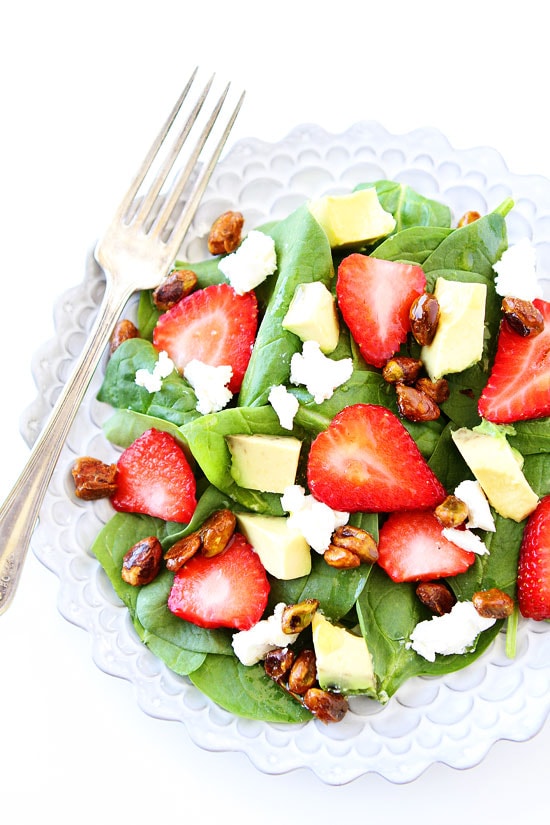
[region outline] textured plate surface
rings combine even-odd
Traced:
[[[466,670],[440,678],[414,678],[383,708],[369,700],[355,698],[344,722],[327,727],[314,721],[300,726],[273,725],[238,719],[214,705],[186,680],[173,674],[140,643],[122,606],[88,547],[112,512],[108,502],[84,503],[75,499],[70,469],[76,456],[90,454],[111,462],[114,451],[102,434],[101,425],[111,411],[94,399],[102,378],[99,372],[90,386],[51,483],[32,544],[34,554],[60,579],[59,610],[65,618],[90,633],[94,660],[101,670],[132,682],[142,711],[154,717],[182,722],[192,740],[204,750],[244,752],[260,771],[276,774],[309,767],[325,784],[343,784],[372,771],[397,784],[413,780],[436,761],[458,769],[475,766],[498,739],[525,741],[540,730],[550,710],[550,627],[545,623],[521,622],[516,659],[506,659],[502,634],[484,656]],[[375,122],[361,122],[337,136],[309,123],[298,127],[275,145],[249,139],[238,142],[217,169],[181,253],[188,261],[207,257],[205,236],[213,220],[226,209],[239,208],[245,216],[246,231],[268,220],[284,217],[306,199],[328,193],[346,193],[358,183],[385,177],[409,184],[423,194],[449,204],[456,220],[465,210],[489,211],[510,195],[517,204],[507,219],[511,244],[526,236],[536,245],[539,273],[550,274],[550,181],[538,176],[514,176],[496,151],[484,147],[457,152],[439,131],[422,129],[403,135],[392,135]],[[22,432],[29,445],[34,441],[90,328],[103,288],[102,277],[90,256],[85,281],[61,297],[55,307],[56,338],[38,350],[32,366],[38,397],[22,417]],[[546,300],[550,297],[550,280],[544,282]]]

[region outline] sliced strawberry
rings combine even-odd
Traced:
[[[494,363],[487,383],[480,397],[478,407],[479,414],[486,419],[495,423],[510,423],[521,420],[538,418],[550,415],[550,302],[537,299],[533,302],[544,317],[544,330],[538,334],[524,337],[515,332],[504,320],[501,325]]]
[[[115,509],[119,511],[146,514],[169,521],[188,523],[196,507],[196,487],[194,475],[182,449],[174,438],[165,432],[150,428],[121,453],[117,463],[116,492],[111,500]]]
[[[240,533],[235,533],[225,550],[220,554],[209,558],[197,553],[176,573],[168,601],[168,606],[171,612],[183,619],[204,628],[228,627],[242,630],[249,629],[259,621],[266,607],[270,587],[265,570],[256,552]]]
[[[256,297],[252,291],[239,296],[229,284],[218,284],[197,290],[181,300],[159,318],[153,333],[153,343],[158,350],[166,351],[181,373],[189,362],[195,359],[212,366],[232,366],[233,373],[229,388],[234,393],[238,392],[251,355],[257,329],[257,319],[258,311]]]
[[[550,494],[541,500],[533,513],[529,516],[525,528],[521,546],[518,566],[517,587],[518,603],[521,614],[525,617],[537,620],[545,620],[550,619]]]
[[[410,330],[409,311],[413,302],[425,289],[426,279],[421,266],[378,259],[357,252],[345,258],[338,267],[337,294],[339,307],[343,317],[366,362],[381,368],[406,340]]]
[[[445,498],[445,490],[424,459],[414,441],[397,417],[386,408],[376,405],[357,404],[345,408],[335,416],[328,428],[313,440],[308,459],[307,475],[309,490],[316,498],[336,510],[347,511],[385,512],[426,508],[435,506]]]
[[[475,553],[464,550],[445,538],[442,533],[442,526],[431,510],[392,513],[380,529],[378,549],[379,554],[378,563],[395,582],[416,581],[426,581],[459,574],[466,571],[473,563],[476,557]]]

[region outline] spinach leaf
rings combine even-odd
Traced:
[[[507,438],[511,446],[518,450],[524,456],[534,454],[550,452],[550,417],[537,419],[519,422],[514,423],[514,434],[510,434]]]
[[[163,419],[124,409],[118,409],[103,425],[103,431],[107,439],[112,443],[120,447],[125,448],[131,444],[146,431],[152,428],[167,432],[182,444],[183,438],[180,428],[170,422]]]
[[[181,676],[188,675],[202,665],[208,654],[183,649],[147,631],[143,631],[143,635],[142,639],[144,643],[158,659],[164,662],[172,671]]]
[[[431,272],[442,270],[458,270],[477,273],[490,279],[494,277],[493,264],[499,260],[508,245],[505,217],[513,206],[513,201],[509,198],[494,211],[469,224],[455,230],[445,238],[424,262],[423,268],[427,276]]]
[[[127,409],[169,421],[179,426],[200,416],[196,409],[197,400],[194,391],[186,381],[175,371],[163,380],[161,390],[152,393],[135,383],[136,370],[142,368],[152,371],[158,358],[158,353],[151,343],[139,338],[134,338],[126,341],[117,348],[107,363],[104,379],[97,396],[98,400],[107,403],[116,408]]]
[[[271,292],[264,315],[258,330],[256,341],[239,396],[239,405],[244,407],[265,405],[271,386],[288,383],[291,356],[301,349],[301,341],[295,334],[283,329],[282,322],[298,284],[321,280],[329,288],[333,274],[333,265],[330,247],[325,232],[311,215],[305,204],[274,227],[271,234],[275,242],[277,258],[276,278],[270,280]]]
[[[439,246],[446,237],[451,234],[454,230],[442,227],[420,226],[414,226],[396,233],[378,245],[372,253],[373,257],[393,261],[398,261],[422,265]]]
[[[261,664],[250,666],[244,666],[234,657],[209,654],[200,668],[190,673],[190,678],[197,688],[224,709],[240,717],[278,723],[299,723],[308,721],[311,717],[310,712],[288,694],[266,675]]]
[[[389,180],[378,180],[371,184],[362,183],[355,188],[360,189],[373,185],[376,189],[381,206],[393,215],[396,221],[396,227],[397,231],[410,227],[425,226],[450,227],[451,221],[451,211],[446,205],[423,196],[408,185]]]
[[[361,630],[373,659],[374,669],[378,685],[377,689],[379,700],[385,702],[410,677],[422,675],[441,675],[466,667],[486,649],[500,630],[503,622],[498,622],[479,636],[473,650],[467,653],[437,656],[435,662],[429,662],[407,646],[411,633],[418,622],[432,617],[416,596],[414,583],[395,584],[378,565],[374,565],[371,575],[357,602],[357,610]]]
[[[116,513],[107,523],[97,536],[91,548],[92,552],[98,560],[108,577],[116,593],[129,609],[133,618],[135,614],[136,602],[140,588],[127,584],[121,577],[121,570],[123,558],[127,551],[139,541],[149,536],[156,536],[165,549],[185,534],[185,526],[145,515],[129,513]]]
[[[312,551],[312,569],[310,575],[290,580],[284,580],[270,579],[271,587],[269,601],[271,611],[279,601],[291,604],[310,598],[318,599],[321,607],[326,616],[334,620],[338,620],[347,614],[352,608],[358,596],[365,585],[371,570],[371,565],[362,565],[358,568],[341,570],[332,567],[325,562],[321,555]]]

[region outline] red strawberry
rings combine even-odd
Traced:
[[[397,417],[390,410],[378,405],[357,404],[345,408],[336,415],[326,430],[318,435],[312,444],[308,459],[307,478],[310,491],[315,497],[336,510],[351,512],[360,511],[372,512],[419,509],[435,506],[445,498],[445,490],[424,459],[414,441]]]
[[[170,521],[186,523],[190,521],[196,507],[196,493],[195,478],[182,449],[174,438],[168,433],[154,429],[149,429],[121,453],[117,465],[117,491],[111,500],[115,510],[146,514]]]
[[[257,302],[253,291],[239,296],[229,284],[218,284],[195,291],[181,300],[159,318],[153,333],[153,343],[157,349],[166,351],[182,374],[189,361],[196,359],[211,366],[231,365],[233,373],[229,388],[232,393],[238,392],[249,361],[257,330]]]
[[[517,582],[518,606],[523,617],[539,620],[550,619],[550,495],[542,498],[534,512],[529,516],[525,528],[520,551]]]
[[[378,564],[383,568],[393,581],[399,582],[410,581],[426,581],[459,574],[467,570],[474,562],[476,555],[459,547],[442,536],[442,526],[431,510],[409,512],[392,513],[380,529],[378,548]]]
[[[545,324],[543,331],[538,334],[523,337],[512,329],[504,320],[501,325],[495,358],[488,382],[480,397],[478,407],[479,414],[487,420],[497,423],[509,423],[526,419],[538,418],[550,415],[550,302],[537,299],[533,302],[543,316]]]
[[[357,252],[345,258],[338,267],[337,294],[339,307],[343,317],[366,362],[381,368],[406,340],[410,330],[409,311],[413,302],[425,289],[426,279],[421,266],[378,259]]]
[[[250,628],[260,620],[266,607],[270,587],[265,570],[257,554],[241,534],[235,533],[225,550],[220,554],[210,557],[196,554],[176,573],[168,601],[170,611],[185,620],[204,628],[229,627],[244,630]]]

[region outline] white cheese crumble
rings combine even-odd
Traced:
[[[205,415],[223,409],[232,397],[232,393],[227,386],[232,376],[232,369],[230,365],[212,366],[204,363],[194,358],[186,366],[184,370],[184,376],[194,390],[197,397],[196,410]]]
[[[479,555],[487,555],[489,552],[483,541],[475,534],[468,529],[447,528],[443,528],[442,533],[445,538],[459,547],[467,551],[475,553]]]
[[[266,619],[261,620],[248,630],[239,631],[233,635],[232,644],[235,654],[242,664],[246,666],[251,666],[263,659],[272,650],[279,647],[285,647],[295,642],[299,634],[287,634],[282,631],[282,614],[286,604],[279,603],[275,606],[273,614]]]
[[[472,602],[465,601],[456,603],[450,612],[418,623],[411,634],[409,646],[419,654],[429,661],[434,662],[436,654],[448,655],[465,653],[471,648],[480,632],[492,626],[496,619],[482,617],[476,610]]]
[[[500,260],[493,265],[493,269],[497,274],[495,280],[496,292],[503,297],[514,297],[528,301],[543,297],[542,288],[537,278],[536,267],[536,250],[528,239],[524,238],[504,252]]]
[[[302,384],[314,398],[315,403],[319,404],[332,397],[335,389],[343,384],[351,377],[353,370],[352,358],[346,358],[339,360],[334,360],[323,354],[317,341],[310,340],[303,343],[302,353],[296,353],[292,356],[290,378],[291,383],[298,385]]]
[[[277,385],[271,387],[268,398],[268,401],[275,411],[279,419],[280,425],[285,429],[292,430],[294,418],[299,407],[299,403],[296,397],[291,394],[284,385]]]
[[[135,375],[135,383],[139,386],[144,387],[150,394],[161,390],[163,379],[169,376],[174,371],[175,367],[173,362],[165,351],[161,351],[156,362],[152,372],[144,368],[138,369]]]
[[[481,486],[477,480],[464,480],[455,488],[454,495],[460,500],[465,503],[468,509],[468,518],[466,524],[467,528],[478,528],[485,531],[494,532],[496,529],[494,520],[488,500]]]
[[[256,287],[275,271],[277,264],[275,245],[271,237],[258,230],[251,230],[237,250],[221,259],[218,265],[219,269],[225,276],[237,294],[241,295]]]
[[[285,490],[281,499],[281,505],[284,511],[290,514],[287,521],[288,528],[297,530],[305,539],[311,548],[322,555],[330,544],[332,534],[337,528],[346,524],[349,518],[349,513],[333,510],[327,505],[317,500],[311,495],[306,495],[304,488],[299,485],[289,485]]]

